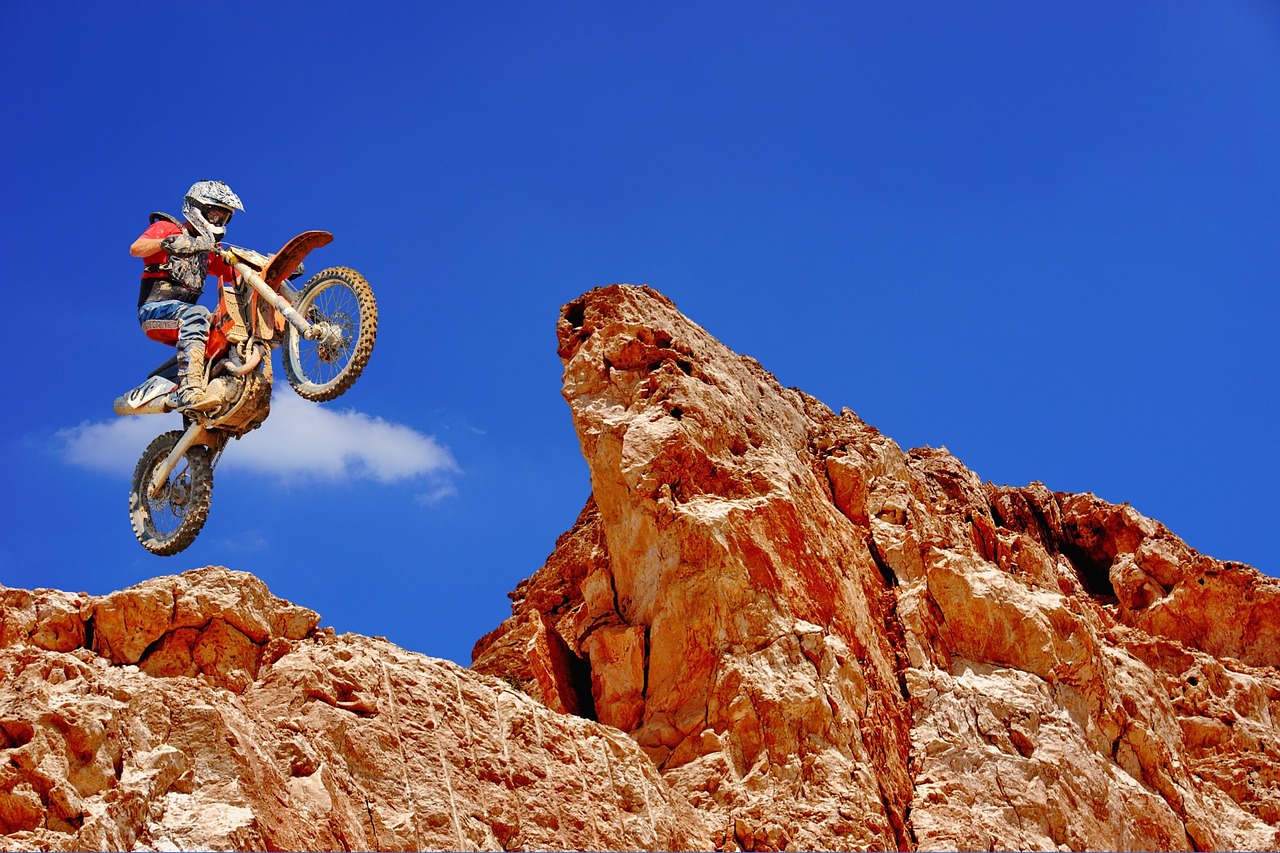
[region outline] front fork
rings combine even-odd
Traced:
[[[187,428],[175,446],[162,462],[154,471],[148,487],[148,498],[152,500],[159,499],[167,485],[169,477],[187,452],[195,445],[207,445],[215,456],[220,450],[226,435],[211,432],[202,424],[193,421]]]
[[[271,288],[266,282],[254,269],[238,259],[232,253],[227,253],[224,258],[256,292],[270,304],[307,340],[317,341],[323,346],[341,347],[344,343],[344,334],[341,328],[329,322],[312,323],[295,310],[291,301]]]
[[[228,253],[225,258],[248,284],[263,298],[308,340],[314,340],[319,334],[317,328],[295,310],[289,300],[271,288],[254,269]]]

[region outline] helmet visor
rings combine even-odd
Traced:
[[[228,208],[215,205],[208,205],[203,212],[205,217],[208,222],[215,227],[223,227],[228,223],[232,216],[233,211]]]

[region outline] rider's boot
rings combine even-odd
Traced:
[[[178,352],[179,366],[179,386],[170,396],[170,403],[176,410],[201,412],[212,410],[218,406],[218,401],[208,396],[205,375],[205,361],[204,344],[202,343]]]

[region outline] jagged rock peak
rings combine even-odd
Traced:
[[[666,783],[704,814],[721,849],[1276,849],[1280,844],[1280,735],[1272,715],[1280,711],[1280,584],[1248,567],[1199,555],[1159,523],[1090,495],[1055,493],[1038,482],[1018,489],[988,484],[943,448],[905,451],[847,410],[837,414],[799,390],[782,388],[755,360],[733,353],[650,288],[616,285],[591,291],[563,308],[558,326],[566,398],[590,469],[593,496],[543,567],[513,592],[513,616],[475,645],[473,669],[505,677],[552,709],[591,717],[629,733],[659,768]]]

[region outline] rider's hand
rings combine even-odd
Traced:
[[[161,247],[170,254],[177,254],[181,255],[206,253],[212,251],[215,243],[209,238],[203,235],[191,235],[183,233],[169,236],[161,240]]]

